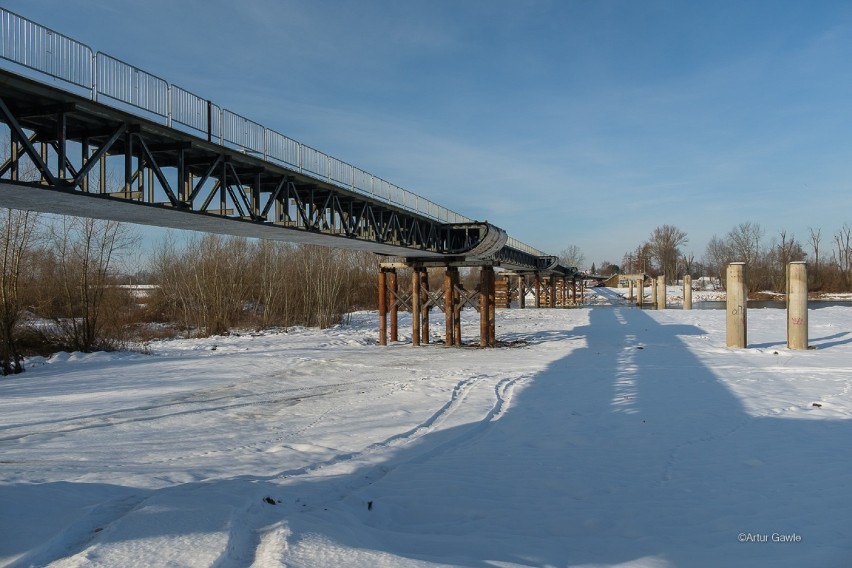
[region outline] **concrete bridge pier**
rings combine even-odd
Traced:
[[[657,296],[656,301],[657,309],[663,310],[666,309],[666,286],[665,275],[657,276]]]

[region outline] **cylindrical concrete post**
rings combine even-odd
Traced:
[[[683,281],[683,310],[692,310],[692,277],[689,275],[685,275]]]
[[[412,346],[420,346],[420,327],[421,321],[420,317],[421,303],[421,275],[419,269],[414,268],[412,272],[412,280],[411,278],[412,292],[411,302],[412,310]]]
[[[637,298],[638,304],[641,308],[644,304],[644,276],[637,281]]]
[[[656,278],[651,278],[651,291],[650,295],[651,305],[656,308],[657,302],[657,292],[658,282]]]
[[[736,262],[728,265],[727,270],[727,301],[726,306],[727,310],[726,325],[727,347],[745,348],[747,344],[747,294],[745,262]]]
[[[788,268],[787,328],[788,348],[804,350],[808,349],[808,299],[807,264],[803,261],[789,263]]]
[[[657,300],[656,298],[657,309],[666,309],[666,288],[665,275],[657,276]]]
[[[628,278],[628,294],[627,298],[628,302],[632,302],[633,300],[633,289],[634,287],[633,280]]]
[[[386,273],[384,269],[380,269],[378,275],[378,299],[379,321],[379,345],[387,345],[387,298]]]

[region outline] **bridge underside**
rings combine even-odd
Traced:
[[[356,240],[345,236],[294,229],[288,230],[281,226],[236,218],[223,219],[219,216],[153,203],[131,202],[106,195],[81,193],[47,188],[43,186],[11,183],[0,179],[0,204],[9,208],[118,221],[181,230],[188,230],[251,238],[256,238],[355,250],[364,250],[382,255],[395,256],[401,254],[401,247],[363,239]],[[431,259],[441,259],[447,256],[426,250],[417,250],[416,256]]]
[[[259,158],[239,148],[233,148],[28,79],[0,70],[0,121],[8,126],[9,156],[0,165],[0,206],[114,220],[156,226],[368,251],[382,255],[424,259],[464,259],[501,263],[498,253],[514,266],[532,268],[539,262],[535,256],[507,248],[505,231],[487,223],[442,221],[328,179],[322,179],[288,165]]]

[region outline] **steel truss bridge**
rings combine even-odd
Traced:
[[[490,223],[470,219],[230,111],[154,75],[4,9],[0,8],[0,121],[8,125],[8,151],[0,164],[0,205],[13,208],[106,219],[150,225],[370,251],[407,262],[501,266],[511,270],[574,276],[577,269],[560,266],[555,258],[509,237],[504,230]]]

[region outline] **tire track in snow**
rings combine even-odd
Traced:
[[[388,463],[382,463],[372,466],[365,472],[339,486],[338,494],[309,505],[303,502],[304,512],[326,506],[329,502],[342,500],[356,492],[379,481],[401,465],[423,463],[441,454],[456,448],[480,435],[507,412],[511,405],[515,388],[530,379],[531,374],[518,377],[501,379],[493,387],[495,398],[490,410],[478,421],[460,428],[459,433],[446,440],[435,445],[410,458]],[[455,411],[462,405],[474,387],[488,378],[494,378],[487,375],[479,375],[459,381],[450,400],[430,418],[418,426],[405,432],[390,437],[382,442],[373,444],[360,451],[341,454],[325,461],[278,474],[278,478],[290,478],[304,476],[325,468],[360,459],[374,453],[412,443],[433,431]]]
[[[63,565],[74,566],[81,565],[74,562],[74,557],[85,553],[109,525],[124,517],[146,500],[146,496],[133,495],[100,503],[85,515],[27,554],[8,565],[7,568],[24,568],[36,566],[50,566],[61,561]]]

